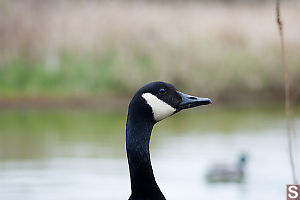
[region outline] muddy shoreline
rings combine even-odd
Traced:
[[[0,97],[0,110],[16,110],[23,109],[27,110],[34,109],[38,110],[59,109],[80,109],[113,110],[126,110],[131,97],[119,96],[114,96],[110,95],[108,96],[69,96],[65,97],[45,96],[30,96],[8,97]],[[209,97],[213,99],[213,103],[217,106],[228,105],[259,105],[278,104],[282,104],[284,101],[283,95],[277,93],[249,94],[241,94],[236,93],[231,95],[223,95],[215,97]],[[299,99],[294,97],[292,101],[293,104],[299,105],[300,102]]]

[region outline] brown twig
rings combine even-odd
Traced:
[[[293,136],[292,132],[294,131],[295,133],[295,129],[293,127],[291,111],[290,104],[290,86],[289,79],[288,68],[286,60],[286,54],[284,38],[283,31],[283,24],[281,19],[280,6],[280,0],[276,0],[276,18],[280,36],[281,53],[282,59],[282,64],[284,76],[285,88],[285,105],[286,123],[288,139],[288,146],[290,162],[291,167],[292,171],[293,180],[295,184],[298,183],[296,175],[295,166],[293,142]]]

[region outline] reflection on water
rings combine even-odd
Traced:
[[[152,138],[151,148],[154,171],[158,182],[167,199],[205,199],[209,200],[226,199],[238,200],[242,199],[253,200],[267,199],[280,200],[285,198],[285,184],[292,182],[287,153],[287,141],[285,133],[282,112],[275,109],[220,109],[206,108],[190,112],[185,112],[172,117],[161,123],[155,128]],[[128,169],[125,151],[125,113],[108,113],[85,111],[37,112],[14,112],[10,111],[0,113],[0,199],[11,200],[27,199],[32,200],[64,200],[68,199],[111,200],[128,199],[130,192],[130,187]],[[204,175],[210,165],[216,161],[234,163],[241,152],[246,152],[249,156],[245,182],[241,184],[228,183],[208,184],[205,180]],[[298,131],[300,127],[300,119],[297,117],[296,124]]]

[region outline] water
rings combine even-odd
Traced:
[[[262,109],[254,108],[206,108],[204,109],[181,113],[162,122],[155,127],[152,135],[151,150],[152,162],[156,179],[167,199],[177,200],[188,199],[196,199],[217,200],[221,199],[240,200],[263,200],[267,199],[278,200],[285,199],[285,184],[292,182],[287,150],[287,141],[282,110],[271,108]],[[9,111],[0,113],[0,199],[7,200],[78,200],[113,200],[128,199],[130,192],[130,186],[128,169],[125,151],[125,112],[117,113],[90,111],[51,111],[46,112],[30,111]],[[216,162],[234,163],[241,152],[246,152],[248,156],[245,181],[241,183],[228,183],[210,184],[206,182],[204,176],[210,165]],[[296,118],[296,129],[300,129],[300,118]],[[297,147],[297,158],[300,152]]]

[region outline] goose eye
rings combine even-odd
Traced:
[[[161,88],[158,93],[160,94],[158,95],[162,95],[166,94],[166,89],[162,88]]]

